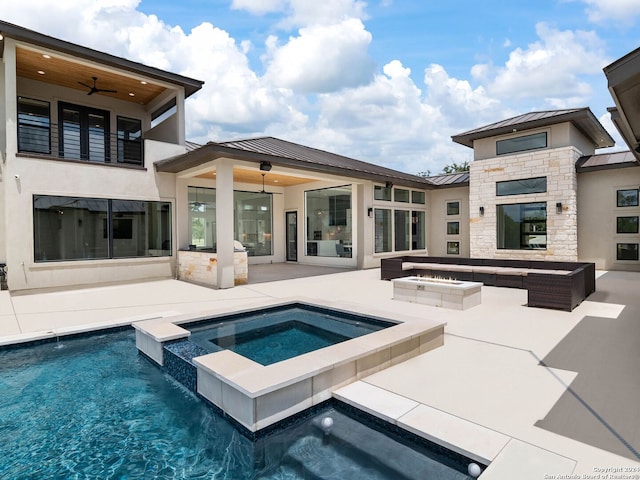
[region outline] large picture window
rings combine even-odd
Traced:
[[[171,204],[167,202],[145,201],[35,195],[33,199],[34,211],[34,258],[36,262],[100,259],[162,256],[171,256]]]
[[[496,151],[497,155],[503,155],[536,149],[547,148],[547,133],[544,132],[539,133],[496,141]]]
[[[497,249],[503,249],[526,250],[533,249],[546,249],[547,243],[546,220],[547,216],[546,209],[546,203],[534,203],[497,205]]]
[[[305,193],[307,225],[306,239],[307,245],[307,255],[329,257],[350,257],[352,252],[352,185],[343,186],[307,191]]]

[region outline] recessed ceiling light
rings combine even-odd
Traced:
[[[279,180],[275,180],[274,178],[273,183],[279,183]]]
[[[51,56],[47,54],[43,54],[42,57],[46,59],[50,59],[51,57]]]
[[[148,82],[144,81],[139,82],[143,85],[147,85]]]
[[[38,70],[37,73],[41,75],[43,75],[46,73],[42,70]]]
[[[130,91],[128,95],[132,97],[136,96],[135,95],[135,93],[131,92]]]

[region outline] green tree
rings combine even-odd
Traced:
[[[453,161],[450,165],[446,165],[443,169],[442,173],[445,174],[468,172],[470,167],[469,162],[470,161],[466,161],[463,163],[459,164]]]

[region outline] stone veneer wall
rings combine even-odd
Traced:
[[[194,251],[178,251],[178,279],[210,286],[217,286],[217,254],[213,253]],[[246,252],[234,252],[234,285],[246,285],[248,282],[248,257]]]
[[[469,204],[470,214],[470,257],[495,258],[519,258],[537,260],[577,261],[578,255],[577,222],[577,176],[575,164],[582,153],[573,147],[554,148],[473,161],[470,166]],[[530,203],[533,202],[547,202],[547,250],[515,250],[497,249],[497,229],[496,206],[501,204]],[[496,182],[537,177],[547,176],[547,193],[504,196],[496,197]],[[562,202],[562,213],[556,213],[556,202]],[[482,205],[484,209],[484,215],[480,217],[479,210]]]

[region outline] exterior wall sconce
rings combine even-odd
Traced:
[[[370,219],[373,215],[373,209],[374,208],[370,207],[367,210],[368,216]]]
[[[479,208],[479,212],[480,216],[484,216],[484,206],[480,206]]]
[[[266,161],[261,161],[260,164],[260,170],[263,171],[269,171],[272,169],[272,165],[270,162]]]
[[[387,181],[385,184],[385,188],[388,189],[392,188],[393,187],[393,183],[391,181]]]
[[[556,205],[556,213],[561,214],[563,210],[563,206],[561,202],[557,202]]]

